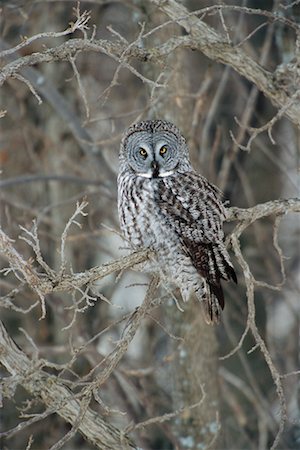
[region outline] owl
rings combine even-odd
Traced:
[[[217,323],[220,319],[221,311],[224,307],[224,296],[220,280],[237,282],[236,274],[224,244],[223,222],[226,216],[226,212],[221,200],[221,192],[204,177],[195,172],[190,163],[188,148],[185,139],[174,124],[161,120],[148,120],[132,125],[124,134],[120,149],[120,168],[118,178],[118,208],[120,225],[126,239],[130,241],[133,247],[144,247],[154,249],[156,270],[166,281],[179,287],[184,301],[188,300],[191,294],[195,294],[203,306],[206,323]]]

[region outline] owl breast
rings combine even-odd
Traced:
[[[162,185],[162,181],[160,180],[137,177],[127,173],[125,174],[120,173],[118,181],[118,203],[119,217],[121,228],[125,236],[134,246],[153,247],[155,250],[158,245],[161,248],[162,239],[167,232],[167,222],[162,215],[159,206],[159,198],[161,197]]]
[[[183,247],[179,236],[174,230],[171,223],[171,219],[166,215],[161,207],[161,201],[168,199],[168,203],[173,204],[174,212],[178,207],[178,218],[183,213],[177,205],[170,186],[166,182],[171,183],[171,177],[159,179],[149,179],[120,173],[118,181],[119,197],[119,218],[122,230],[125,236],[134,246],[151,248],[155,251],[156,257],[156,268],[149,264],[146,270],[153,271],[159,271],[164,278],[180,286],[184,300],[188,300],[192,290],[196,291],[200,289],[199,282],[199,275],[191,260],[190,256],[186,253]]]

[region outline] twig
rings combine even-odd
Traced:
[[[199,407],[203,403],[206,396],[206,394],[204,390],[202,385],[201,384],[202,397],[199,401],[191,405],[180,408],[175,411],[151,418],[136,424],[131,424],[125,428],[124,433],[128,434],[131,432],[142,428],[142,429],[150,425],[156,424],[158,423],[162,423],[171,419],[184,413],[186,413],[190,410]]]
[[[17,79],[22,82],[26,84],[29,89],[34,96],[36,98],[39,105],[43,103],[42,99],[41,98],[32,85],[29,80],[28,80],[20,74],[16,73],[14,76],[15,79]]]
[[[284,115],[286,110],[298,99],[300,94],[300,89],[293,93],[290,99],[285,106],[278,111],[275,116],[264,125],[258,128],[251,127],[240,123],[236,117],[235,119],[239,126],[243,129],[248,131],[251,135],[246,146],[239,144],[236,140],[232,132],[230,130],[230,135],[233,141],[237,147],[245,151],[249,152],[251,149],[251,145],[254,139],[262,132],[267,131],[270,140],[273,145],[275,145],[274,139],[272,135],[272,129],[276,122]]]
[[[87,216],[87,213],[83,211],[88,205],[89,204],[85,201],[80,202],[82,203],[77,202],[75,211],[71,217],[68,221],[61,236],[61,246],[60,250],[61,260],[61,267],[57,278],[61,278],[65,272],[66,266],[67,260],[66,262],[65,247],[68,233],[70,228],[72,224],[74,224],[81,228],[81,224],[76,220],[75,220],[79,215],[84,216],[82,217]]]
[[[32,231],[29,230],[22,226],[20,226],[20,228],[24,233],[24,235],[20,235],[19,238],[20,239],[26,242],[33,250],[35,254],[36,260],[38,263],[48,276],[51,281],[55,278],[55,273],[49,266],[45,261],[43,257],[41,252],[39,239],[38,234],[38,230],[37,221],[33,219],[33,224]]]
[[[89,106],[84,88],[82,84],[81,78],[76,65],[75,58],[76,57],[70,57],[70,63],[72,67],[74,74],[78,84],[80,94],[83,101],[85,107],[86,119],[88,120],[90,117],[90,113]]]
[[[3,58],[16,52],[29,45],[35,41],[46,38],[56,38],[68,35],[74,33],[78,29],[83,31],[83,30],[87,29],[87,24],[90,19],[90,12],[85,11],[81,14],[77,14],[77,20],[73,23],[71,22],[68,28],[61,32],[45,32],[36,34],[30,38],[26,37],[23,39],[21,43],[14,47],[9,49],[4,50],[0,52],[0,58]],[[72,10],[75,11],[75,8]]]

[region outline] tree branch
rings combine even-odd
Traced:
[[[120,63],[143,81],[153,86],[160,86],[154,81],[146,78],[137,71],[129,62],[133,59],[144,61],[151,61],[156,64],[162,65],[165,57],[179,47],[198,49],[209,58],[227,65],[251,82],[255,84],[274,105],[280,109],[279,116],[284,115],[300,128],[300,104],[298,100],[300,93],[298,89],[292,93],[278,87],[278,81],[275,74],[266,70],[243,51],[239,46],[235,46],[203,21],[174,0],[150,0],[175,22],[186,30],[189,36],[181,36],[173,37],[161,45],[156,47],[145,49],[134,42],[130,44],[121,41],[114,42],[106,40],[72,39],[56,47],[21,57],[5,65],[0,72],[0,87],[8,77],[13,77],[24,68],[43,62],[69,60],[79,52],[86,51],[94,51],[103,53]],[[257,14],[263,14],[262,10],[257,10]],[[224,7],[219,5],[218,9]]]
[[[226,221],[230,222],[233,221],[250,221],[251,223],[259,219],[272,215],[279,215],[284,214],[288,212],[300,212],[300,198],[293,198],[289,199],[283,199],[273,200],[260,204],[255,205],[254,207],[248,208],[242,208],[232,207],[228,208]]]
[[[30,287],[38,293],[44,296],[53,292],[68,292],[81,287],[87,283],[91,283],[108,275],[114,272],[124,270],[147,260],[151,254],[151,250],[145,249],[133,252],[129,255],[109,263],[94,267],[84,272],[72,274],[66,274],[51,280],[43,275],[38,274],[36,270],[34,269],[30,260],[26,260],[14,249],[13,242],[0,228],[0,251],[7,259],[13,271],[23,277]]]
[[[239,223],[235,231],[236,236],[239,237],[242,232],[252,223],[264,217],[267,217],[271,215],[275,215],[278,216],[283,215],[289,212],[300,212],[300,198],[290,199],[274,200],[264,203],[255,205],[254,207],[245,209],[233,207],[227,209],[227,216],[226,220],[229,222],[234,221],[238,221]]]
[[[109,263],[94,267],[84,272],[69,274],[64,274],[50,279],[43,274],[38,274],[32,265],[31,260],[25,260],[17,251],[13,246],[13,242],[0,228],[0,252],[5,256],[9,263],[12,270],[26,281],[31,288],[37,292],[39,296],[44,296],[53,292],[69,292],[102,278],[114,272],[124,270],[136,265],[144,262],[153,255],[152,251],[148,249],[142,249],[134,252],[127,256],[121,258]],[[241,221],[243,229],[251,223],[263,217],[273,215],[281,215],[290,212],[300,212],[300,199],[296,199],[277,200],[271,201],[245,209],[233,207],[227,209],[227,221]]]
[[[50,375],[43,371],[33,367],[33,363],[9,336],[2,322],[0,320],[0,361],[12,375],[20,377],[21,383],[26,390],[35,397],[39,398],[48,408],[59,415],[65,420],[74,426],[78,425],[78,429],[85,438],[97,448],[103,450],[119,450],[136,448],[129,438],[121,432],[115,427],[103,420],[96,412],[88,407],[83,417],[80,417],[82,406],[80,401],[74,397],[73,393],[67,388],[59,378]],[[77,425],[77,417],[81,418]]]
[[[33,395],[41,399],[47,407],[47,413],[56,412],[73,426],[70,436],[78,429],[95,447],[103,449],[124,449],[135,447],[124,433],[107,423],[92,410],[88,406],[91,397],[94,393],[109,377],[127,350],[129,344],[132,340],[151,304],[153,293],[157,286],[158,281],[155,277],[150,284],[144,302],[131,316],[123,332],[122,337],[113,350],[101,363],[102,370],[95,378],[81,393],[76,396],[64,385],[63,380],[48,374],[39,367],[36,358],[32,361],[25,355],[8,335],[2,323],[0,321],[0,361],[25,389]],[[23,279],[40,297],[52,292],[72,291],[116,271],[123,270],[145,261],[152,256],[152,252],[148,250],[141,250],[107,264],[95,267],[84,272],[72,274],[61,273],[56,277],[56,273],[47,270],[42,274],[37,272],[30,260],[25,260],[13,246],[13,241],[0,229],[0,250],[7,259],[11,268],[17,277]],[[240,222],[233,234],[236,243],[241,232],[252,222],[261,218],[271,215],[282,215],[288,212],[300,212],[300,199],[289,199],[266,202],[247,209],[235,208],[229,208],[227,220]],[[255,313],[248,295],[249,305],[249,324],[256,340],[259,344],[264,355],[269,357],[267,361],[273,377],[281,403],[281,419],[280,428],[274,444],[278,442],[279,437],[282,431],[285,418],[285,406],[282,388],[277,370],[270,359],[263,341],[260,341],[259,336],[256,332],[254,317]],[[29,232],[33,239],[37,239],[37,233]]]
[[[290,119],[295,124],[300,128],[300,102],[296,99],[291,99],[291,95],[283,89],[278,89],[274,74],[266,70],[245,53],[242,49],[227,42],[225,38],[211,27],[201,20],[194,14],[189,12],[185,7],[174,0],[151,0],[151,2],[157,6],[175,22],[180,26],[184,28],[189,35],[193,38],[195,48],[199,49],[204,54],[211,59],[228,65],[245,78],[255,84],[276,107],[284,109],[284,115]]]

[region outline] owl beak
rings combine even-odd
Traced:
[[[152,173],[152,177],[154,178],[158,178],[159,174],[159,166],[157,162],[157,161],[153,160],[155,161],[152,161],[151,165]]]

